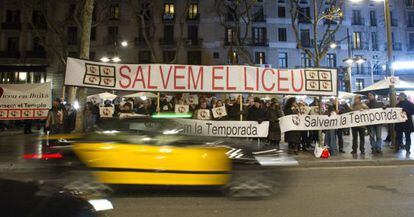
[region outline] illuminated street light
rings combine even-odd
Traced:
[[[343,61],[349,65],[351,65],[355,62],[354,61],[352,58],[348,58]]]
[[[118,57],[113,57],[112,60],[114,62],[119,62],[122,60]]]
[[[337,44],[335,43],[331,43],[330,46],[331,49],[335,49],[337,46]]]
[[[356,61],[357,64],[363,64],[366,60],[363,58],[358,58]]]
[[[128,42],[126,41],[122,41],[121,44],[122,47],[124,47],[128,46]]]
[[[102,62],[107,62],[111,60],[107,57],[103,57],[99,60]]]

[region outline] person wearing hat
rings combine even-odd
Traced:
[[[266,120],[266,112],[264,108],[262,108],[262,103],[260,99],[256,97],[254,100],[254,105],[249,108],[247,116],[247,120],[250,121],[256,121],[260,123],[265,120]]]
[[[357,153],[358,143],[358,136],[359,138],[359,147],[361,155],[365,155],[365,127],[352,127],[352,150],[351,154],[355,154]],[[351,107],[351,111],[360,111],[364,110],[369,109],[367,105],[366,104],[362,102],[362,97],[358,95],[354,97],[354,102]]]
[[[407,100],[407,96],[405,93],[401,93],[398,97],[398,102],[396,106],[403,109],[404,113],[405,111],[407,115],[407,119],[406,121],[401,123],[397,123],[395,126],[396,133],[397,138],[396,149],[395,151],[398,152],[401,147],[402,149],[403,145],[402,137],[404,133],[404,136],[406,141],[405,144],[406,153],[410,155],[411,141],[411,134],[414,130],[414,128],[412,120],[412,115],[414,115],[414,104]]]

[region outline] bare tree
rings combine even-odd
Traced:
[[[158,4],[158,1],[146,0],[130,0],[129,3],[133,9],[137,19],[138,27],[138,35],[143,38],[145,44],[148,48],[151,54],[151,58],[153,62],[157,63],[161,62],[162,58],[157,51],[157,43],[158,41],[155,35],[161,35],[161,30],[157,28],[157,17],[161,18],[163,15],[163,6]],[[177,63],[177,58],[182,48],[182,44],[183,40],[185,23],[187,16],[188,11],[191,1],[187,0],[183,9],[179,11],[178,16],[179,34],[174,46],[175,52],[174,59],[169,63]],[[172,24],[176,24],[173,21]]]
[[[309,8],[302,6],[301,0],[289,0],[290,4],[291,24],[297,44],[297,48],[303,51],[309,58],[313,60],[315,66],[319,67],[321,61],[326,55],[330,49],[330,44],[335,43],[334,38],[340,28],[344,19],[342,9],[344,1],[342,0],[311,0],[310,5],[312,8],[313,17]],[[301,38],[300,33],[300,27],[310,24],[313,35],[306,39]],[[305,41],[311,43],[307,44],[304,44]]]
[[[250,65],[254,65],[253,59],[247,47],[251,42],[249,37],[252,27],[252,23],[254,18],[254,14],[253,7],[258,0],[215,0],[215,10],[220,20],[220,24],[227,29],[231,29],[232,33],[232,41],[228,45],[230,46],[230,50],[236,52],[246,63]]]

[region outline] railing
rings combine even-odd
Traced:
[[[21,23],[17,23],[5,22],[6,23],[2,23],[2,29],[13,29],[20,30],[21,28]]]
[[[198,21],[199,20],[199,16],[200,16],[198,12],[197,14],[193,15],[195,14],[187,14],[187,19],[186,17],[187,21]]]
[[[369,67],[362,66],[360,67],[352,67],[352,74],[363,75],[370,75],[371,73],[371,68]]]
[[[189,38],[183,38],[184,46],[187,47],[201,47],[203,40],[204,39],[198,38],[193,38],[195,39]]]
[[[147,45],[144,38],[142,37],[136,37],[134,40],[135,46],[139,47],[142,46],[147,46]]]
[[[172,39],[160,38],[159,43],[161,46],[167,46],[176,45],[176,41],[177,43],[176,39]]]
[[[173,13],[163,13],[163,18],[162,16],[163,20],[174,20],[175,14]]]
[[[253,22],[266,22],[266,17],[265,15],[261,13],[256,13],[258,14],[254,14],[253,17]]]
[[[263,38],[257,39],[252,38],[252,39],[247,40],[252,42],[251,43],[250,45],[253,46],[268,46],[269,44],[268,40],[267,38]]]
[[[46,52],[43,50],[33,50],[31,51],[27,51],[26,54],[26,58],[46,58]]]
[[[11,50],[8,50],[4,51],[0,51],[0,58],[19,58],[20,56],[20,52],[18,51]]]
[[[352,42],[351,41],[352,45],[352,49],[355,50],[369,50],[369,43],[367,42],[360,42],[359,44],[355,44]]]

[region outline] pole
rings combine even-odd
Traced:
[[[351,64],[347,64],[347,80],[348,78],[346,87],[347,85],[346,91],[348,92],[352,92],[352,62]],[[351,51],[352,51],[351,43],[350,39],[349,28],[347,28],[347,36],[348,54],[348,59],[351,59],[351,55],[352,55]]]
[[[82,30],[80,48],[80,58],[85,59],[89,59],[90,44],[90,40],[92,21],[92,16],[94,5],[94,0],[84,0],[83,3],[82,26]],[[83,109],[86,102],[86,89],[82,87],[78,88],[78,101],[80,106],[79,111],[78,113],[77,111],[76,119],[75,132],[82,132],[83,130],[83,122],[84,118],[83,113]]]
[[[391,63],[393,59],[392,54],[393,50],[392,43],[392,37],[391,20],[390,5],[389,0],[384,0],[384,4],[385,22],[386,26],[387,44],[387,57],[386,72],[387,76],[395,77],[394,76],[394,72],[391,68]],[[391,107],[395,107],[396,105],[396,92],[395,88],[394,83],[390,83],[390,103]],[[390,132],[391,142],[392,147],[395,147],[395,150],[398,151],[398,148],[396,142],[395,124],[391,124],[391,128]]]
[[[157,113],[160,114],[160,92],[158,92],[157,95]]]
[[[240,121],[244,120],[243,119],[243,101],[242,94],[240,94],[239,97],[240,111]]]

